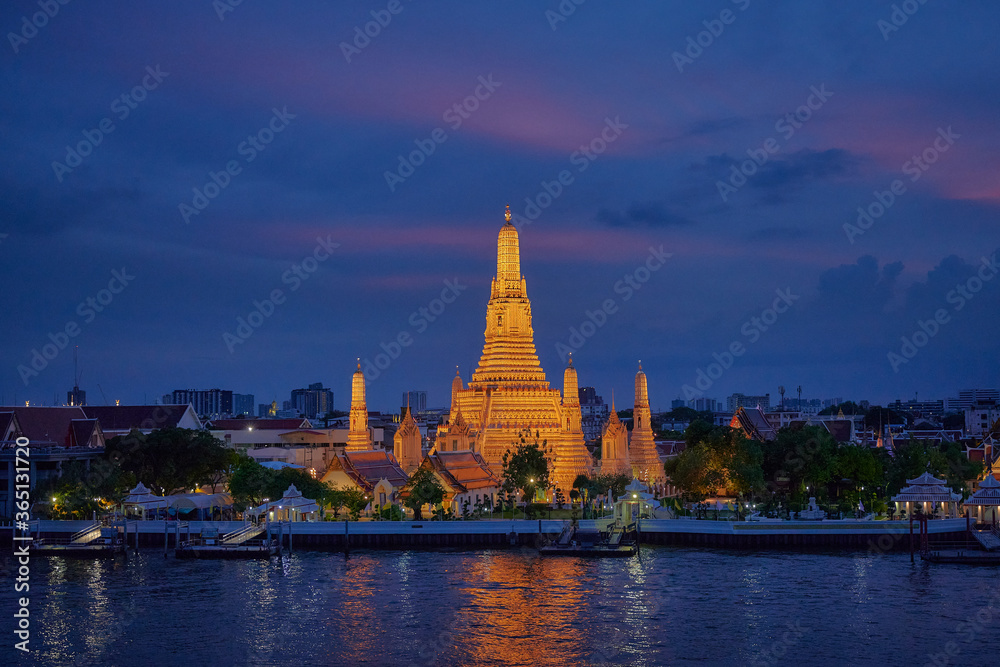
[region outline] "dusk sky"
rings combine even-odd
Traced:
[[[803,398],[944,399],[967,387],[997,387],[1000,284],[995,263],[1000,243],[1000,4],[988,1],[884,2],[570,2],[241,2],[69,2],[48,18],[35,0],[3,2],[0,206],[0,250],[5,278],[0,403],[62,403],[73,384],[73,345],[79,345],[81,384],[91,403],[153,401],[173,389],[219,387],[282,403],[293,389],[319,380],[334,391],[336,409],[347,409],[355,358],[371,362],[401,336],[413,342],[368,382],[369,409],[397,410],[403,390],[427,390],[429,405],[446,406],[456,365],[467,381],[482,349],[485,313],[505,204],[516,217],[538,353],[549,380],[561,388],[565,347],[572,348],[581,384],[630,407],[638,359],[647,373],[652,407],[660,410],[701,382],[704,397],[771,393],[803,386]],[[587,338],[571,335],[610,299],[612,306]],[[717,354],[730,368],[709,371]],[[238,317],[260,324],[241,331]]]

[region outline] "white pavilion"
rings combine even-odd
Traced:
[[[977,491],[963,503],[967,509],[975,512],[975,516],[978,523],[996,523],[1000,517],[1000,483],[993,474],[988,474],[983,481],[979,482]]]
[[[907,485],[891,500],[896,503],[897,511],[904,516],[911,516],[919,509],[926,515],[939,518],[958,517],[962,498],[961,494],[953,492],[947,487],[945,481],[936,478],[927,471],[917,478],[906,481]]]

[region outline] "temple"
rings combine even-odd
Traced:
[[[666,483],[665,472],[657,451],[651,424],[651,414],[648,397],[647,380],[640,361],[638,371],[635,378],[635,399],[633,415],[633,425],[629,453],[633,476],[649,486],[662,488]]]
[[[610,417],[605,426],[602,433],[602,456],[600,468],[601,474],[632,474],[628,448],[628,432],[624,423],[620,421],[615,406],[614,397],[612,403]]]
[[[345,451],[366,451],[372,449],[370,433],[368,429],[368,416],[365,392],[365,379],[359,362],[352,379],[352,397],[349,415],[349,432]]]
[[[481,454],[493,469],[499,471],[503,454],[518,440],[521,430],[528,429],[538,434],[539,443],[544,442],[552,457],[554,487],[567,493],[577,475],[592,473],[593,465],[582,433],[576,371],[571,362],[564,375],[564,393],[550,386],[537,356],[533,338],[531,306],[520,267],[519,238],[508,207],[498,238],[496,274],[492,282],[486,317],[485,342],[479,363],[466,388],[459,377],[453,380],[451,426],[468,428],[468,447]]]

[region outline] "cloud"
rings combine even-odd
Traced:
[[[647,203],[633,203],[623,212],[603,208],[599,210],[596,216],[597,221],[612,227],[635,227],[640,226],[659,227],[680,226],[693,224],[693,221],[670,210],[662,202],[651,202]]]

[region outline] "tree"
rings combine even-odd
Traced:
[[[147,435],[135,430],[125,436],[118,436],[107,441],[106,449],[109,459],[159,495],[168,495],[176,491],[196,488],[209,483],[216,484],[227,476],[238,462],[234,452],[206,431],[177,428],[156,429]]]
[[[367,496],[361,490],[356,487],[350,487],[343,490],[343,506],[346,507],[352,520],[359,520],[360,514],[369,503]]]
[[[764,480],[762,467],[763,457],[760,443],[746,439],[741,431],[727,427],[708,428],[699,425],[696,429],[689,428],[687,448],[678,456],[668,460],[663,468],[673,484],[683,489],[690,496],[700,499],[724,488],[739,495],[752,495],[764,489]],[[692,427],[703,422],[694,422]]]
[[[418,521],[422,520],[422,509],[425,504],[433,506],[443,502],[445,491],[438,481],[433,471],[425,467],[420,467],[410,478],[402,492],[405,506],[414,511],[414,519]]]
[[[520,443],[513,443],[517,446],[513,451],[509,449],[505,451],[502,457],[501,488],[507,495],[512,495],[514,491],[520,490],[527,503],[531,500],[535,488],[547,489],[549,485],[549,461],[547,456],[546,441],[539,444],[536,433],[534,442],[528,443],[525,438],[530,436],[530,431],[526,431],[521,434]]]
[[[267,469],[251,457],[241,454],[229,479],[228,488],[238,510],[263,504],[265,498],[271,500],[278,500],[292,484],[306,498],[314,500],[321,506],[329,502],[330,487],[310,475],[304,471],[288,467],[278,470]]]

